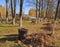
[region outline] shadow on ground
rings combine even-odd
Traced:
[[[42,29],[43,29],[47,31],[52,31],[53,29],[53,27],[50,27],[49,23],[45,23],[44,25],[43,23],[44,27],[39,28]],[[55,27],[56,32],[58,30],[60,30],[60,26],[59,26]]]
[[[0,26],[1,27],[20,27],[18,26]]]
[[[18,40],[18,35],[16,34],[11,34],[9,35],[0,35],[1,36],[6,36],[4,38],[0,38],[0,42],[12,41],[16,41],[15,42]]]
[[[42,27],[39,29],[43,29],[47,31],[52,31],[52,28],[46,27]]]

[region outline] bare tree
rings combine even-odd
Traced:
[[[49,22],[49,19],[53,18],[54,14],[54,8],[55,10],[54,5],[54,0],[46,0],[46,16],[45,16],[48,20]]]
[[[18,1],[14,0],[14,11],[13,20],[13,24],[15,24],[15,20],[16,12],[16,2]]]
[[[1,11],[0,14],[0,25],[2,22]]]
[[[11,8],[11,12],[12,18],[13,20],[13,2],[14,1],[10,0]],[[13,23],[12,22],[12,24],[13,24]]]
[[[44,17],[48,18],[48,10],[49,0],[46,0],[46,16]]]
[[[60,0],[58,0],[56,11],[56,13],[54,19],[53,30],[52,35],[54,35],[55,31],[56,22],[58,11]]]
[[[38,12],[38,6],[37,8],[38,4],[37,5],[38,1],[39,0],[36,0],[36,25],[38,22],[38,14],[37,16]]]
[[[8,0],[6,0],[6,23],[8,23]]]
[[[43,18],[43,0],[41,2],[41,18]]]
[[[60,7],[59,5],[58,14],[58,19],[60,19]]]
[[[21,30],[22,27],[22,12],[23,4],[24,0],[20,0],[20,9],[19,20],[19,26]]]
[[[15,24],[15,20],[16,12],[16,0],[12,1],[14,0],[10,0],[11,7],[11,11],[12,19],[12,24]]]
[[[54,12],[54,0],[50,0],[49,3],[49,11],[48,9],[49,18],[53,18],[54,14],[53,16]]]
[[[41,11],[41,8],[40,10],[41,6],[41,0],[39,0],[39,17],[38,15],[39,19],[40,22],[41,17],[41,13],[40,15]]]
[[[56,11],[55,17],[54,20],[56,20],[58,12],[58,11],[60,0],[58,0]]]
[[[32,6],[36,8],[36,16],[35,14],[36,18],[36,23],[35,21],[36,24],[39,23],[40,19],[40,6],[41,2],[40,1],[42,0],[34,0],[30,1],[26,1],[29,3],[29,6]]]

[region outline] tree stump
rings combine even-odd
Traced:
[[[21,40],[25,39],[26,36],[28,31],[27,29],[21,28],[22,29],[18,29],[18,40],[19,40],[23,41]]]

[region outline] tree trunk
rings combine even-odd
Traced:
[[[10,0],[11,7],[11,11],[12,19],[12,25],[13,23],[13,7],[12,0]]]
[[[37,14],[38,10],[37,12],[38,8],[37,6],[38,0],[36,0],[36,25],[38,22],[38,16]]]
[[[12,24],[15,25],[15,16],[12,20]]]
[[[19,20],[20,21],[19,24],[20,30],[22,27],[22,15]]]
[[[59,0],[58,1],[56,11],[56,12],[54,20],[56,20],[58,12],[59,2],[60,4]]]
[[[46,16],[45,16],[48,20],[46,21],[49,21],[48,12],[48,10],[49,0],[47,0],[47,4],[45,5],[47,5],[46,10]]]
[[[40,12],[40,0],[39,1],[39,23],[41,18],[40,15],[41,17]]]
[[[19,22],[19,27],[21,30],[22,26],[22,14],[23,2],[25,0],[20,0],[20,11]]]
[[[0,25],[2,23],[2,19],[1,14],[0,12]]]
[[[58,1],[56,11],[55,18],[54,19],[53,30],[52,35],[54,35],[55,31],[56,22],[58,11],[59,4],[59,0]]]
[[[8,25],[8,0],[6,0],[6,22]]]
[[[6,22],[8,25],[8,17],[6,17]]]
[[[11,3],[11,15],[12,15],[12,24],[15,25],[15,16],[16,16],[16,0],[14,0],[14,5],[13,4],[12,0],[10,2]],[[14,10],[13,10],[14,7]],[[15,6],[13,7],[13,6]]]
[[[41,18],[43,19],[44,18],[43,13],[43,0],[42,0],[42,4],[41,11]]]
[[[15,25],[15,21],[16,11],[16,0],[14,0],[14,13],[12,17],[13,17],[13,25]]]

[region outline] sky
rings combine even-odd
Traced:
[[[28,6],[32,4],[27,3],[27,1],[33,1],[31,0],[24,0],[23,11],[25,14],[28,14],[30,9],[35,7],[33,6]],[[5,0],[1,0],[0,3],[0,5],[5,6],[6,6]],[[19,13],[19,3],[17,3],[16,9],[16,13]],[[58,0],[56,0],[56,1],[57,1]]]
[[[23,10],[25,14],[28,14],[30,9],[34,7],[30,6],[29,5],[27,2],[27,0],[24,1]]]
[[[23,11],[25,14],[29,14],[28,13],[31,8],[34,8],[32,7],[27,5],[26,1],[28,0],[25,0],[24,3],[23,7]],[[6,6],[5,0],[1,0],[0,3],[0,5],[4,6],[2,7]],[[16,13],[19,13],[19,4],[17,3],[16,9]]]

